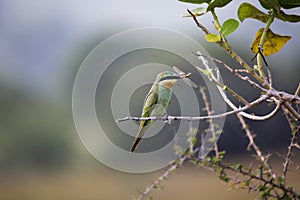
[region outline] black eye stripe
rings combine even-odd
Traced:
[[[176,79],[180,79],[180,77],[176,76],[168,76],[161,78],[159,82],[166,80]]]

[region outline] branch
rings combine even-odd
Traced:
[[[295,96],[298,96],[300,92],[300,83],[299,83],[297,88],[295,92]]]
[[[199,57],[205,57],[216,62],[220,64],[226,69],[230,72],[232,73],[239,78],[244,81],[246,81],[253,87],[263,92],[267,92],[267,89],[264,88],[259,85],[253,81],[247,76],[243,76],[238,72],[248,73],[249,75],[249,72],[247,70],[243,69],[234,69],[229,66],[225,63],[224,62],[212,57],[205,55],[204,55],[199,52],[193,55],[195,55]]]
[[[268,75],[268,81],[270,85],[270,88],[274,87],[272,86],[273,84],[272,76],[270,68],[267,64],[266,67]]]
[[[255,71],[237,54],[232,50],[230,46],[226,40],[226,38],[220,42],[217,42],[218,45],[226,50],[229,55],[237,62],[243,67],[257,80],[264,86],[266,86],[269,84],[265,82],[265,81],[261,79],[259,75],[255,73]],[[195,15],[191,12],[190,13],[193,18],[193,19],[197,26],[200,24],[197,19]],[[207,34],[209,33],[208,31],[208,33],[201,29],[203,31]],[[205,30],[207,30],[206,27]]]
[[[247,148],[248,150],[251,146],[253,148],[256,154],[260,160],[271,173],[271,168],[268,163],[268,157],[263,155],[262,152],[258,146],[255,142],[254,139],[254,134],[253,136],[243,117],[239,114],[237,114],[237,116],[245,132],[247,137],[248,137],[249,143]],[[274,174],[273,172],[272,174]]]
[[[119,119],[116,120],[116,122],[120,122],[130,120],[142,121],[151,120],[161,120],[170,122],[176,120],[198,121],[200,121],[214,119],[218,119],[234,114],[236,114],[254,107],[265,101],[265,100],[269,98],[269,96],[267,95],[262,95],[261,97],[246,105],[240,108],[223,113],[215,115],[207,116],[200,116],[196,117],[186,116],[173,116],[169,115],[163,116],[141,117],[126,117]]]
[[[257,174],[256,172],[255,175],[252,171],[252,164],[249,169],[245,168],[242,166],[227,164],[220,162],[216,162],[205,164],[201,164],[202,160],[196,157],[191,157],[190,159],[195,161],[199,163],[201,165],[196,165],[208,170],[219,173],[224,173],[225,169],[235,173],[240,174],[246,177],[248,177],[246,182],[250,184],[246,184],[247,188],[252,189],[254,189],[251,191],[259,191],[258,186],[250,186],[251,182],[249,181],[255,180],[261,182],[264,186],[269,185],[273,188],[275,195],[269,194],[270,195],[275,197],[279,197],[279,195],[275,189],[274,191],[275,188],[281,190],[284,194],[288,194],[292,196],[295,200],[298,196],[298,194],[294,191],[292,187],[288,187],[275,181],[274,182],[274,177],[269,177],[267,172],[267,179],[265,176]],[[216,168],[219,167],[221,168],[221,170]],[[225,174],[227,177],[229,176]]]
[[[250,177],[252,179],[260,181],[266,184],[269,184],[275,188],[282,190],[284,193],[288,193],[289,194],[295,198],[299,195],[291,188],[283,186],[285,185],[279,184],[274,182],[273,179],[267,179],[262,176],[258,176],[250,173],[249,172],[244,170],[241,168],[235,168],[231,166],[227,166],[227,165],[220,163],[218,163],[216,164],[224,169],[230,170],[230,171],[242,174],[242,175]]]
[[[220,47],[224,48],[229,55],[245,69],[264,87],[269,90],[274,88],[267,82],[265,78],[260,76],[235,52],[232,49],[224,36],[222,39],[220,42],[216,42]],[[288,102],[284,102],[283,106],[287,109],[292,116],[298,121],[300,120],[300,114],[298,114],[295,110]],[[195,15],[191,12],[189,12],[193,18],[194,21],[197,25],[200,24],[197,19]],[[241,115],[245,117],[250,119],[252,118],[251,115],[250,115],[246,113],[241,113]],[[236,107],[230,102],[225,102],[233,109]],[[201,30],[205,32],[206,34],[209,33],[206,28],[204,29],[201,28]],[[216,13],[212,12],[214,19],[217,19],[215,14]]]
[[[177,159],[169,164],[169,166],[167,170],[160,176],[149,186],[145,189],[145,191],[140,194],[140,196],[135,200],[143,200],[153,189],[158,188],[159,188],[162,181],[166,179],[169,175],[181,166],[183,162],[188,158],[182,154],[181,155],[178,159]]]
[[[218,146],[216,140],[216,131],[213,123],[211,119],[210,121],[210,130],[212,134],[212,140],[214,143],[214,151],[217,158],[219,158],[219,153]],[[205,105],[205,109],[207,113],[208,116],[212,116],[212,111],[210,109],[209,103],[205,92],[203,87],[201,87],[200,90],[201,95]]]
[[[292,103],[296,104],[300,104],[300,97],[296,95],[287,93],[285,92],[280,92],[274,89],[270,89],[272,90],[269,90],[270,95],[271,95],[278,98],[279,99],[281,99],[283,101]]]
[[[284,92],[280,92],[272,88],[272,89],[267,92],[271,93],[269,94],[275,97],[279,100],[283,101],[283,105],[289,113],[296,121],[299,121],[300,119],[300,115],[289,103],[300,104],[300,97],[296,95],[294,95]]]
[[[291,159],[289,163],[292,165],[294,165],[296,170],[299,170],[300,169],[300,165],[299,164],[292,160]],[[278,152],[275,152],[275,153],[278,157],[283,159],[284,161],[286,156],[284,156]]]
[[[296,135],[292,135],[292,137],[289,145],[288,148],[287,155],[286,153],[284,164],[283,162],[282,178],[285,179],[286,179],[288,168],[289,165],[291,161],[292,151],[294,146],[296,146],[293,144],[296,144]]]
[[[210,34],[210,32],[200,23],[199,22],[196,18],[196,16],[188,9],[187,8],[187,12],[191,15],[195,22],[198,27],[206,34]]]
[[[287,175],[288,167],[291,161],[292,151],[295,146],[297,149],[297,138],[296,136],[299,130],[299,127],[294,127],[293,123],[289,116],[287,111],[285,110],[287,109],[283,109],[285,116],[288,122],[289,126],[291,130],[292,135],[290,143],[288,147],[288,151],[287,152],[284,160],[282,173],[282,177],[285,181]]]
[[[245,105],[249,104],[247,100],[245,100],[242,96],[237,94],[234,90],[232,90],[229,86],[225,85],[218,81],[213,78],[211,81],[216,84],[219,88],[222,88],[222,90],[227,91],[229,94],[240,102],[241,102]],[[218,73],[219,73],[218,69],[217,72]]]
[[[265,75],[262,69],[262,59],[263,59],[266,65],[268,65],[267,64],[264,57],[262,53],[263,49],[262,48],[266,38],[267,34],[267,32],[270,26],[274,19],[274,13],[275,13],[273,8],[272,8],[269,14],[267,22],[261,37],[260,40],[258,47],[257,62],[258,70],[261,77],[264,78],[265,76]]]
[[[240,112],[240,114],[244,117],[249,118],[247,119],[258,120],[264,120],[268,119],[274,115],[274,114],[280,109],[276,107],[274,111],[271,115],[269,114],[265,116],[258,116],[251,114],[249,114],[245,112]],[[222,88],[218,87],[217,87],[223,99],[227,104],[227,105],[233,109],[233,110],[238,109],[234,104],[230,101],[225,93]],[[201,56],[199,56],[199,60],[200,59],[207,70],[210,70],[210,68],[208,64],[208,61],[206,60]],[[213,75],[215,74],[211,74],[211,79],[213,79],[217,80],[217,78]],[[264,89],[264,92],[267,93],[268,93],[268,90]]]

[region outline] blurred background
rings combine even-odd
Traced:
[[[162,171],[145,174],[127,174],[113,170],[101,164],[90,155],[81,143],[74,126],[71,108],[72,86],[77,71],[85,56],[100,42],[112,35],[128,29],[153,26],[173,29],[185,33],[203,45],[211,55],[224,60],[229,64],[237,66],[220,48],[203,40],[203,34],[195,25],[191,19],[179,17],[188,8],[196,8],[194,4],[186,4],[173,0],[158,1],[160,0],[145,1],[131,0],[127,1],[65,0],[26,0],[22,1],[12,0],[0,0],[0,111],[0,199],[52,199],[130,199],[138,194],[159,175]],[[214,175],[204,170],[197,170],[187,164],[177,174],[166,180],[164,190],[154,192],[155,199],[216,199],[220,198],[227,199],[254,198],[246,191],[228,191],[228,186],[219,181]],[[284,35],[291,35],[292,39],[284,46],[280,52],[267,58],[273,74],[275,87],[293,93],[298,85],[300,70],[299,63],[300,39],[300,24],[283,23],[277,20],[271,27],[274,32]],[[265,122],[249,122],[251,128],[256,134],[257,143],[268,153],[275,152],[285,153],[285,147],[289,142],[289,130],[282,113],[278,113],[275,117]],[[235,118],[228,117],[222,134],[219,141],[221,148],[227,152],[227,159],[239,162],[247,162],[246,155],[247,140]],[[250,51],[249,47],[257,29],[264,27],[260,22],[253,20],[245,20],[236,31],[228,39],[244,59],[250,62],[253,55]],[[254,99],[257,93],[238,81],[231,79],[229,73],[223,72],[223,80],[249,99]],[[216,10],[222,20],[231,17],[237,19],[236,10],[241,1],[236,0],[223,9]],[[212,30],[212,18],[208,15],[198,18],[204,25]],[[292,171],[291,181],[296,184],[295,188],[299,188],[299,171]],[[300,14],[300,9],[291,9],[288,13]],[[267,111],[259,108],[255,110],[262,114]],[[280,158],[276,162],[280,168]]]

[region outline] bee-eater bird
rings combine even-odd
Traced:
[[[177,74],[169,71],[165,71],[158,74],[155,81],[149,91],[145,98],[141,117],[161,116],[165,113],[170,101],[172,94],[172,88],[175,83],[180,79],[186,79],[192,73],[185,73],[181,71]],[[138,132],[130,151],[132,154],[136,148],[141,139],[145,132],[154,122],[154,120],[141,120]],[[173,69],[178,72],[174,67]]]

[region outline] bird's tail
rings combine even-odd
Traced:
[[[141,127],[143,128],[140,128],[136,137],[131,148],[130,153],[133,153],[141,139],[142,139],[142,137],[145,131],[145,127]]]

